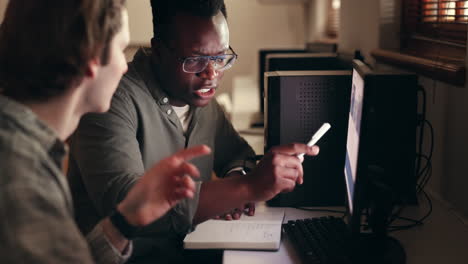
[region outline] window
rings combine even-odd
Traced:
[[[404,5],[402,39],[402,51],[409,54],[418,55],[418,56],[453,63],[464,63],[466,48],[467,29],[468,17],[468,1],[464,0],[404,0]]]
[[[341,0],[328,0],[328,15],[326,32],[327,36],[332,38],[337,37],[339,26],[339,14],[340,10]]]
[[[466,23],[467,19],[466,13],[467,1],[454,1],[456,0],[449,1],[423,0],[421,8],[422,12],[422,22],[435,22],[448,23],[453,22]]]
[[[399,52],[384,50],[375,50],[371,53],[377,61],[394,65],[407,69],[436,80],[440,80],[449,83],[460,86],[465,85],[465,67],[466,45],[468,18],[468,0],[403,0],[403,6],[401,34],[401,48]]]

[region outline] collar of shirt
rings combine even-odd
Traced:
[[[140,48],[135,55],[133,60],[129,68],[129,72],[126,76],[130,76],[133,74],[137,74],[141,76],[145,76],[147,78],[138,78],[140,81],[143,80],[144,86],[152,88],[148,90],[159,105],[162,106],[169,105],[169,98],[166,92],[161,88],[159,83],[154,76],[154,69],[151,57],[152,52],[150,48]],[[136,72],[130,72],[130,71],[134,70]]]
[[[57,166],[61,168],[63,159],[67,152],[66,146],[58,137],[54,131],[38,118],[36,114],[27,107],[7,97],[0,95],[0,115],[2,120],[9,121],[17,127],[11,129],[21,129],[26,134],[41,144],[44,149],[46,149],[53,159]]]

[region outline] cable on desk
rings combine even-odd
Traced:
[[[416,193],[424,195],[428,203],[429,207],[428,211],[421,219],[411,219],[400,215],[405,207],[406,206],[402,206],[393,213],[390,219],[388,230],[390,232],[407,229],[417,226],[422,225],[432,212],[432,202],[430,198],[424,190],[432,175],[432,158],[434,147],[434,130],[432,124],[425,118],[426,114],[426,95],[424,89],[421,87],[418,91],[422,92],[423,98],[423,108],[421,116],[423,120],[418,120],[418,124],[420,124],[419,143],[416,164]],[[429,134],[430,140],[429,151],[427,155],[422,153],[422,145],[424,138],[424,130],[429,127]],[[396,220],[401,220],[411,222],[413,224],[403,225],[391,225]],[[421,167],[423,163],[425,167]]]
[[[406,206],[403,201],[392,213],[388,219],[387,225],[387,229],[389,232],[411,228],[415,226],[422,225],[432,212],[432,203],[430,198],[424,190],[432,175],[432,158],[434,147],[434,130],[432,125],[426,118],[426,103],[427,99],[426,92],[423,86],[418,86],[417,92],[422,96],[417,98],[420,99],[421,104],[418,103],[421,109],[417,112],[416,126],[420,129],[416,132],[418,133],[417,144],[417,152],[415,158],[415,168],[414,173],[416,185],[415,188],[417,196],[419,193],[425,196],[429,206],[429,210],[421,219],[414,219],[402,216],[403,210]],[[425,154],[423,152],[423,145],[425,137],[425,132],[427,128],[430,131],[429,136],[430,142],[429,149],[429,153]],[[370,212],[368,207],[362,214],[365,218],[365,222],[369,223]],[[403,225],[395,225],[393,224],[395,220],[399,220],[408,222],[411,224]],[[367,223],[360,226],[365,229],[371,228]]]
[[[432,212],[433,207],[432,202],[430,198],[427,193],[423,190],[422,189],[422,194],[424,195],[427,200],[429,205],[429,209],[427,213],[421,218],[419,220],[409,219],[411,218],[398,217],[401,218],[403,220],[414,222],[413,224],[405,225],[399,225],[389,226],[389,227],[388,231],[391,232],[409,229],[416,226],[423,225],[425,220],[429,217]]]
[[[407,229],[420,225],[424,224],[424,221],[429,217],[432,212],[432,202],[430,198],[424,189],[431,177],[432,173],[432,158],[434,147],[434,132],[433,128],[431,124],[428,120],[424,120],[424,124],[430,129],[430,143],[429,152],[427,156],[423,154],[419,153],[420,157],[425,160],[426,164],[418,173],[416,189],[417,194],[423,194],[427,201],[429,207],[428,211],[422,218],[417,220],[400,216],[400,214],[403,208],[400,208],[399,212],[393,216],[393,218],[389,226],[389,232]],[[396,219],[408,221],[414,223],[407,225],[390,225]]]

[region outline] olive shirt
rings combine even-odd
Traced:
[[[213,171],[219,176],[224,176],[231,168],[242,167],[252,168],[254,164],[244,161],[254,156],[253,150],[239,135],[234,129],[217,102],[213,100],[205,107],[192,109],[192,120],[185,134],[181,124],[169,101],[168,96],[161,88],[154,76],[153,63],[150,49],[140,49],[136,54],[113,97],[110,110],[104,114],[91,114],[84,117],[71,141],[71,158],[69,176],[77,212],[77,220],[81,229],[86,233],[96,220],[109,213],[124,196],[139,177],[156,163],[182,149],[201,144],[207,144],[213,151],[210,155],[197,158],[191,161],[200,170],[201,176],[197,181],[209,181]],[[143,238],[135,240],[134,251],[137,255],[163,248],[161,252],[166,253],[164,249],[179,246],[182,239],[192,228],[192,221],[197,209],[199,196],[200,184],[196,184],[198,189],[193,199],[185,199],[179,203],[163,217],[151,225],[142,229],[140,236],[152,237],[143,243]]]
[[[86,240],[80,232],[74,221],[70,190],[62,171],[62,162],[66,154],[65,146],[51,129],[45,124],[28,108],[6,97],[0,95],[0,247],[0,262],[5,263],[95,263],[121,263],[128,259],[131,249],[126,256],[122,256],[106,239],[99,224],[88,235]]]

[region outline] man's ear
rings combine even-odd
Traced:
[[[87,78],[91,78],[92,79],[96,78],[100,64],[99,60],[96,58],[89,61],[88,66],[86,70],[85,75]]]

